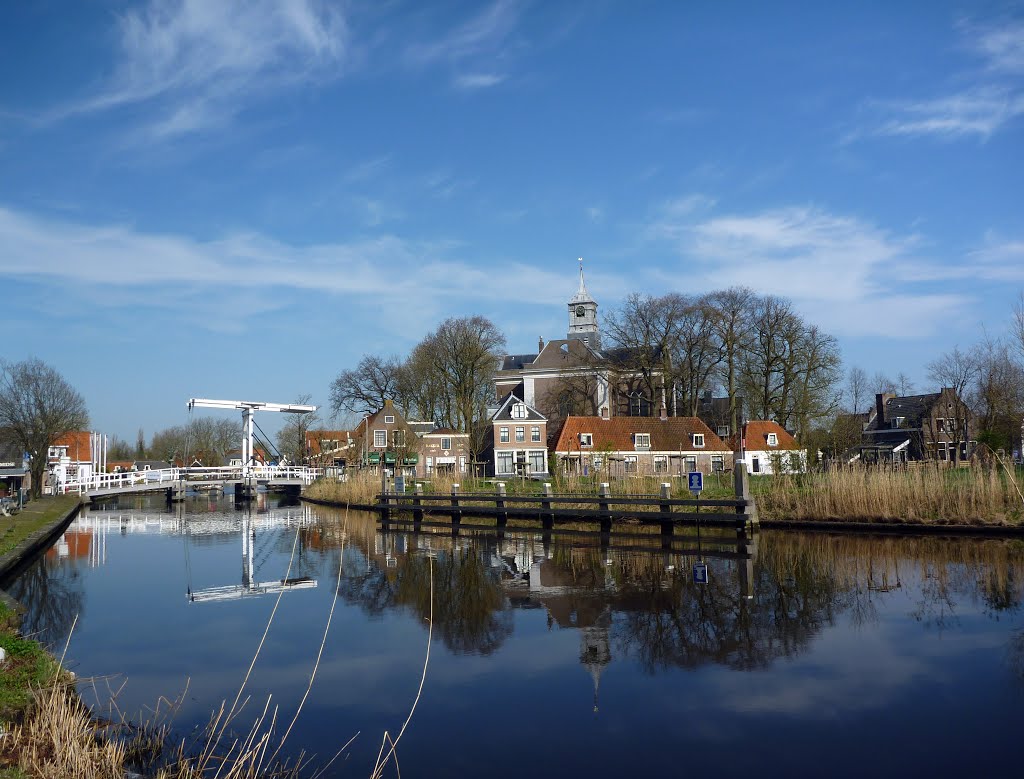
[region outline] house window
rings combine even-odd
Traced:
[[[499,442],[506,443],[510,441],[509,432],[509,427],[499,427]]]
[[[502,451],[497,453],[496,462],[496,474],[502,475],[507,474],[511,474],[513,471],[514,453],[510,451]]]
[[[945,432],[945,419],[940,417],[935,419],[936,427],[936,432]]]
[[[395,430],[392,432],[393,446],[400,447],[405,445],[405,430]]]
[[[385,424],[394,424],[395,422],[395,416],[393,415],[385,415],[384,420]]]
[[[530,469],[531,473],[546,473],[545,454],[544,450],[539,451],[530,451],[529,455]]]
[[[691,455],[685,457],[686,466],[686,470],[688,473],[697,471],[696,457]]]
[[[693,434],[693,446],[696,448],[700,448],[705,446],[704,434],[698,433]]]
[[[654,458],[654,472],[658,474],[668,473],[668,460],[667,456],[661,455],[656,455]]]
[[[635,393],[629,396],[630,412],[630,416],[651,416],[651,404],[649,400],[638,393]]]
[[[374,430],[374,447],[379,448],[384,448],[387,444],[387,430]]]
[[[636,433],[634,436],[634,445],[636,449],[650,449],[650,433]]]
[[[940,442],[937,446],[938,459],[944,462],[947,458],[947,450],[945,442]]]
[[[459,469],[461,473],[467,473],[467,458],[464,456],[460,456],[459,461]]]
[[[515,403],[512,408],[512,417],[516,419],[522,419],[526,418],[528,414],[526,405],[522,403]]]
[[[893,427],[894,429],[902,427],[906,417],[898,416],[893,419]]]
[[[626,455],[624,464],[625,468],[625,473],[629,474],[633,474],[637,473],[637,466],[638,458],[634,455]]]
[[[515,442],[525,442],[525,427],[521,426],[517,426],[515,429]]]
[[[716,473],[720,473],[724,471],[724,455],[712,455],[711,460],[712,472]]]
[[[441,440],[441,448],[446,451],[451,449],[451,437],[443,437]]]
[[[768,446],[774,447],[778,446],[778,439],[776,433],[768,433],[767,438],[767,442]]]
[[[581,447],[592,447],[593,441],[592,433],[579,433],[579,442]]]
[[[434,464],[433,461],[433,457],[428,456],[426,459],[426,472],[428,475],[432,473]]]
[[[730,429],[728,425],[718,425],[716,433],[720,437],[728,437]]]
[[[760,465],[760,459],[755,455],[752,459],[752,467],[751,469],[753,473],[760,473],[761,470]]]
[[[532,426],[531,429],[531,442],[541,442],[541,432],[539,426]]]

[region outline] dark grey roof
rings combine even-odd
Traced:
[[[493,415],[492,420],[499,421],[511,421],[515,422],[538,421],[547,421],[545,417],[536,410],[512,393],[509,393],[499,401],[499,406],[497,412]],[[514,403],[523,403],[527,409],[527,416],[514,418],[511,415],[511,410]]]
[[[501,370],[520,370],[532,363],[538,358],[537,352],[532,354],[506,355],[502,360]]]

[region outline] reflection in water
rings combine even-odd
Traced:
[[[613,771],[585,750],[597,740],[626,762],[618,771],[672,774],[678,756],[657,743],[721,749],[712,736],[744,728],[753,753],[780,757],[794,726],[815,734],[823,750],[851,746],[825,738],[822,702],[858,737],[875,738],[916,718],[925,724],[907,740],[929,738],[949,707],[985,709],[992,744],[1008,743],[1004,725],[1024,700],[1024,545],[1018,541],[763,532],[751,544],[718,544],[702,550],[710,570],[709,584],[693,583],[694,545],[686,537],[663,549],[660,538],[587,539],[537,531],[459,531],[431,527],[383,532],[372,515],[259,502],[250,513],[218,500],[191,500],[169,509],[153,504],[90,510],[9,591],[29,607],[25,627],[53,645],[62,645],[77,613],[80,618],[71,650],[81,676],[122,672],[137,686],[132,712],[194,680],[178,727],[201,726],[223,698],[233,696],[276,599],[241,597],[265,584],[285,594],[256,670],[253,696],[271,694],[285,712],[296,705],[310,674],[303,658],[315,655],[340,568],[338,613],[304,729],[295,739],[308,751],[332,755],[336,732],[381,731],[401,723],[420,673],[433,566],[433,635],[445,651],[432,652],[422,711],[406,748],[426,755],[458,725],[466,760],[484,760],[512,739],[553,756],[545,737],[552,728],[564,728],[558,743],[574,745],[573,762],[556,766],[563,773]],[[698,699],[711,736],[705,746],[669,728]],[[495,712],[520,693],[531,702],[530,715],[493,725]],[[322,584],[296,593],[282,582],[297,538],[289,579]],[[229,592],[231,599],[197,605],[186,594]],[[514,767],[501,765],[493,775],[513,775]]]

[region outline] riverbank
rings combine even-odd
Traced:
[[[900,470],[858,468],[826,472],[750,477],[750,491],[756,502],[763,528],[874,532],[975,533],[985,535],[1024,535],[1024,498],[1022,473],[1005,468],[950,468],[922,467]],[[372,509],[381,488],[379,476],[357,474],[345,482],[320,480],[308,488],[302,498],[323,505]],[[658,496],[662,482],[672,482],[672,497],[691,498],[681,479],[666,475],[611,480],[610,491],[613,496]],[[423,482],[425,494],[449,494],[454,483],[459,485],[459,495],[495,492],[495,479],[455,479],[448,477]],[[596,495],[600,478],[553,477],[551,490],[558,495]],[[734,497],[731,474],[716,474],[705,477],[702,499],[726,499]],[[541,483],[530,480],[513,479],[505,481],[507,496],[541,494]]]
[[[53,497],[44,497],[31,501],[18,513],[10,517],[0,517],[0,584],[10,578],[27,562],[53,542],[55,537],[77,513],[81,505],[81,498],[75,494]]]

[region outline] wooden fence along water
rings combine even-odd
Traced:
[[[461,493],[459,485],[452,485],[450,495],[424,495],[422,485],[415,485],[413,493],[385,492],[376,497],[382,523],[402,521],[401,514],[411,514],[413,522],[422,522],[425,516],[448,516],[454,529],[460,525],[464,516],[494,517],[499,528],[506,527],[509,519],[534,520],[546,531],[560,524],[588,522],[599,524],[601,533],[611,533],[621,523],[658,525],[663,536],[672,536],[676,526],[730,528],[740,535],[752,534],[759,525],[756,504],[749,491],[749,482],[744,465],[738,462],[735,472],[735,498],[702,500],[698,498],[683,499],[670,497],[671,485],[663,484],[659,496],[612,496],[607,483],[601,484],[597,495],[554,495],[549,484],[543,484],[544,493],[539,496],[507,495],[504,484],[499,483],[495,493]]]

